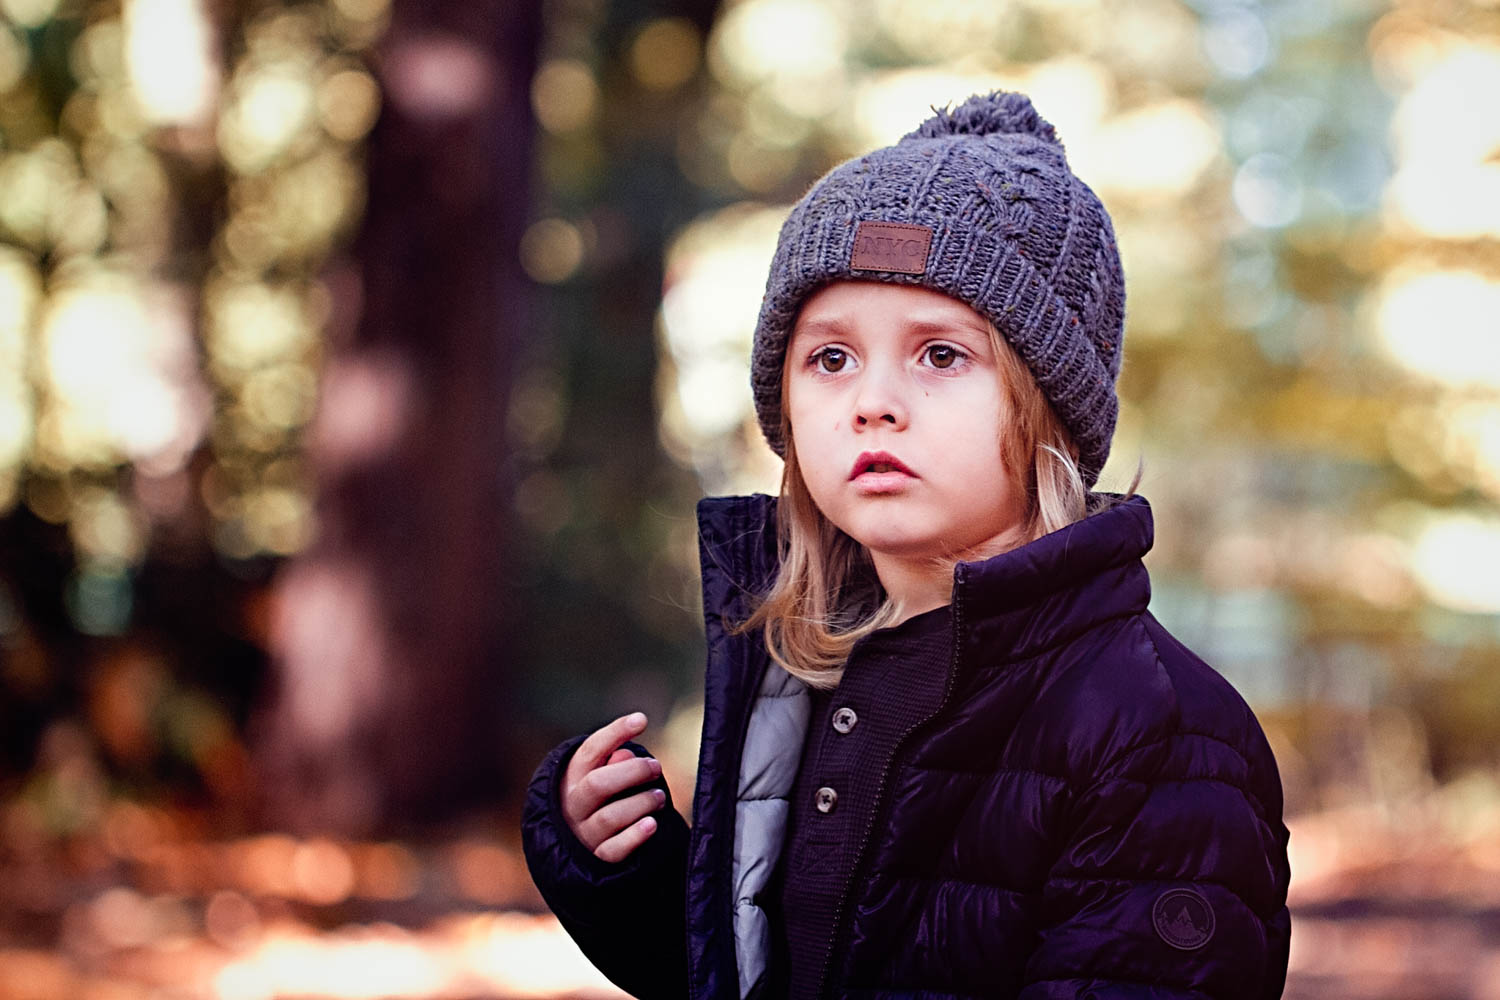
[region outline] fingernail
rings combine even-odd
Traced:
[[[654,792],[654,796],[657,802],[661,804],[665,802],[666,798],[665,792],[657,788]]]
[[[633,726],[640,726],[645,724],[646,720],[645,714],[641,712],[635,712],[626,717],[626,722]]]
[[[648,758],[648,768],[653,775],[654,776],[659,776],[662,772],[662,767],[658,759],[652,758]]]

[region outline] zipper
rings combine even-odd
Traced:
[[[842,886],[836,911],[835,929],[823,959],[814,996],[822,1000],[827,987],[833,958],[849,924],[847,917],[848,895],[868,859],[866,854],[877,817],[888,810],[889,800],[885,795],[889,782],[889,769],[894,767],[902,746],[916,730],[940,714],[951,698],[956,681],[962,616],[960,595],[956,586],[952,606],[953,623],[951,656],[943,694],[936,709],[928,717],[909,726],[898,738],[887,766],[888,772],[880,787],[881,800],[871,814],[862,834],[856,856],[856,864]]]

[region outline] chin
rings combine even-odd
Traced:
[[[946,530],[940,525],[925,526],[913,523],[911,518],[878,524],[855,525],[855,531],[843,530],[869,550],[904,559],[929,558],[950,561],[978,561],[1020,544],[1020,540],[1009,538],[1005,528],[997,529],[996,533],[973,538],[972,530],[961,532]]]
[[[943,556],[946,548],[941,539],[929,534],[913,531],[911,526],[891,526],[884,529],[846,532],[872,552],[877,552],[903,558]]]

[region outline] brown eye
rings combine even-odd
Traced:
[[[960,355],[956,348],[949,345],[934,345],[928,349],[928,358],[933,367],[943,369],[950,368]]]
[[[817,355],[818,368],[826,372],[837,372],[842,370],[848,360],[845,352],[837,348],[826,348]]]

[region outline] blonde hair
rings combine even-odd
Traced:
[[[851,648],[863,636],[896,623],[901,611],[888,597],[871,611],[868,601],[860,601],[860,587],[873,573],[873,563],[865,547],[831,523],[816,505],[801,473],[785,404],[786,384],[784,375],[782,417],[785,462],[778,513],[778,529],[782,558],[773,585],[748,619],[734,628],[737,633],[761,627],[770,656],[790,673],[815,688],[830,689],[838,684]],[[999,442],[1005,469],[1024,470],[1026,509],[1022,524],[1022,545],[1121,501],[1088,491],[1077,463],[1078,450],[1024,363],[991,322],[987,327],[1011,419]],[[937,559],[950,572],[963,553]],[[1141,475],[1139,468],[1126,496],[1133,495]]]

